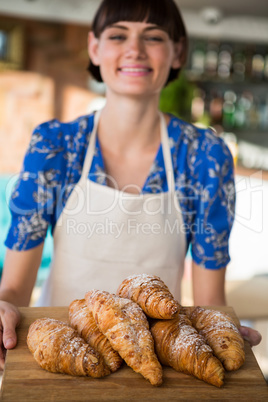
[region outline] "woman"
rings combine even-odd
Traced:
[[[54,241],[54,253],[50,275],[44,286],[39,305],[66,305],[75,298],[81,298],[88,289],[97,288],[114,292],[123,279],[133,273],[150,273],[158,275],[164,280],[176,297],[180,298],[180,285],[186,251],[191,243],[193,259],[193,287],[195,304],[210,305],[225,305],[224,287],[225,267],[229,261],[228,240],[233,220],[234,196],[232,158],[225,144],[208,130],[200,130],[172,116],[160,114],[158,108],[160,92],[167,82],[176,77],[186,58],[187,39],[183,22],[173,0],[135,0],[128,2],[121,0],[104,0],[97,13],[89,37],[90,70],[96,78],[105,82],[107,88],[106,105],[100,113],[82,117],[68,124],[53,121],[40,125],[35,131],[25,158],[22,172],[11,201],[12,223],[6,242],[8,247],[0,292],[0,304],[4,348],[9,349],[16,345],[15,328],[19,321],[17,306],[28,305],[40,263],[44,239],[48,226],[52,226]],[[259,333],[245,328],[252,344],[259,342]]]

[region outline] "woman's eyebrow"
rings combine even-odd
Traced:
[[[146,27],[144,30],[144,31],[159,30],[166,32],[166,31],[163,27],[156,25],[151,25],[153,26]],[[125,31],[129,29],[127,26],[122,25],[115,23],[110,25],[106,28],[117,28],[125,30]]]
[[[157,25],[152,25],[154,26],[150,26],[146,28],[145,27],[145,31],[158,30],[160,30],[166,32],[166,29],[162,27]]]
[[[112,24],[107,27],[108,28],[117,28],[125,30],[128,30],[128,27],[118,24]]]

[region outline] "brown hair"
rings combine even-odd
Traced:
[[[155,24],[165,29],[172,41],[176,43],[182,40],[184,45],[181,57],[182,66],[185,62],[187,57],[187,35],[184,23],[179,10],[173,0],[103,0],[97,11],[92,24],[92,31],[98,39],[105,28],[119,21],[144,21]],[[99,67],[90,62],[88,70],[97,81],[101,82],[103,81],[100,73]],[[181,68],[175,69],[171,68],[167,83],[177,78]]]

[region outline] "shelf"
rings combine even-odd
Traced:
[[[241,79],[236,78],[234,77],[230,77],[225,79],[208,75],[202,75],[196,74],[188,70],[185,70],[186,79],[193,83],[201,84],[205,84],[212,85],[210,84],[229,85],[238,85],[243,87],[248,85],[252,86],[261,87],[267,85],[268,88],[268,81],[266,80],[257,80],[247,78]]]
[[[250,143],[253,145],[259,146],[263,147],[268,148],[268,132],[266,131],[254,131],[254,129],[251,130],[253,131],[239,131],[234,129],[227,131],[229,132],[233,132],[236,136],[238,140],[245,141]]]

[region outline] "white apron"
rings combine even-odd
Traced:
[[[66,306],[73,300],[77,298],[83,298],[86,292],[92,289],[104,290],[115,293],[120,283],[129,275],[146,273],[159,276],[167,285],[176,298],[180,301],[180,287],[183,271],[186,246],[182,217],[175,191],[174,174],[165,119],[161,113],[161,139],[168,186],[168,192],[152,194],[131,194],[91,181],[88,177],[95,149],[96,135],[100,112],[97,112],[94,119],[94,126],[90,139],[81,177],[68,199],[54,230],[54,253],[49,275],[44,284],[37,306]]]

